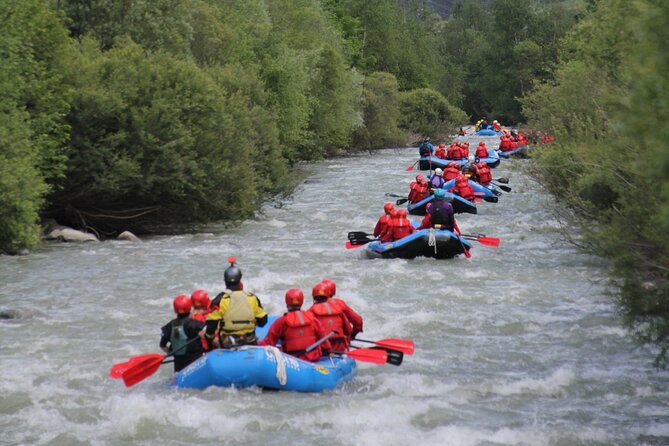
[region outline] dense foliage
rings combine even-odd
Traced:
[[[627,324],[642,340],[655,342],[662,348],[657,363],[666,365],[669,342],[669,237],[665,236],[669,225],[669,153],[666,149],[669,131],[665,113],[669,105],[669,58],[666,53],[666,39],[669,35],[669,7],[666,2],[651,0],[631,2],[624,0],[600,0],[594,9],[563,41],[560,62],[553,81],[541,84],[522,101],[531,125],[556,132],[560,144],[544,148],[540,153],[536,174],[568,207],[583,224],[583,244],[587,249],[612,260],[614,276],[620,283],[620,308]]]

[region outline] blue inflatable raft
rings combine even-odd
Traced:
[[[452,160],[454,159],[443,159],[432,156],[430,157],[421,157],[419,160],[419,170],[433,170],[437,168],[445,169],[449,162],[455,162],[463,166],[468,162],[468,159]],[[494,150],[488,150],[489,155],[488,157],[480,158],[479,161],[484,161],[491,168],[497,167],[500,163],[500,155]]]
[[[527,157],[529,149],[529,146],[525,145],[509,151],[508,151],[497,150],[497,151],[500,157],[509,159],[511,156],[522,157],[522,158]]]
[[[283,353],[278,348],[257,346],[245,346],[235,349],[217,349],[200,358],[175,375],[175,385],[180,388],[195,388],[202,389],[212,386],[244,388],[249,387],[259,387],[280,390],[288,390],[302,392],[319,392],[335,389],[356,375],[356,362],[345,355],[341,357],[324,357],[314,364]],[[259,339],[263,339],[271,325],[278,316],[272,315],[265,327],[257,328],[256,333]]]
[[[439,259],[451,258],[464,253],[464,249],[471,250],[471,244],[466,240],[459,237],[454,233],[448,230],[428,229],[423,229],[394,242],[383,242],[377,241],[369,243],[365,246],[365,253],[368,258],[402,258],[411,259],[420,256],[431,257]]]
[[[479,183],[470,179],[468,181],[471,186],[472,186],[477,197],[489,202],[497,202],[497,197],[501,195],[502,193],[495,185],[491,183],[486,186],[482,185]],[[448,190],[455,186],[455,178],[446,182],[442,187],[443,189]]]
[[[475,214],[478,212],[475,204],[463,198],[458,195],[446,192],[445,196],[452,199],[451,203],[454,209],[454,213],[468,213]],[[434,197],[433,195],[429,195],[424,199],[416,203],[410,204],[407,207],[408,213],[412,215],[426,215],[426,207],[428,203],[432,201]]]
[[[483,136],[499,136],[503,134],[503,132],[501,131],[496,131],[491,127],[486,128],[488,129],[483,129],[476,132],[475,133],[476,135]]]

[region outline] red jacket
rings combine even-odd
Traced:
[[[330,338],[331,347],[336,351],[346,351],[349,347],[349,341],[351,334],[351,325],[341,305],[329,299],[323,302],[314,303],[308,311],[314,314],[315,316],[323,326],[327,334],[336,330],[337,334]]]
[[[483,145],[479,145],[476,150],[475,156],[478,158],[485,158],[489,156],[489,153],[487,148]]]
[[[381,242],[390,242],[398,240],[415,232],[415,228],[414,228],[409,220],[405,218],[396,218],[392,219],[385,232],[381,234]]]
[[[350,337],[354,338],[358,333],[363,332],[363,318],[356,312],[351,308],[342,300],[338,298],[330,298],[329,301],[339,305],[343,312],[347,318],[351,325],[351,332]]]
[[[276,320],[272,325],[267,335],[258,345],[266,345],[275,346],[281,339],[281,347],[282,351],[289,354],[300,353],[297,357],[304,360],[313,362],[318,360],[322,356],[324,350],[331,350],[331,345],[327,340],[309,352],[302,352],[308,347],[329,334],[312,312],[308,311],[297,310],[288,312]]]
[[[441,159],[446,159],[446,153],[445,149],[440,147],[435,150],[434,156]]]
[[[482,185],[487,185],[492,181],[492,177],[491,170],[485,162],[481,162],[476,165],[477,169],[478,177],[477,181]]]
[[[389,222],[390,222],[391,218],[389,214],[384,214],[378,220],[373,233],[374,237],[378,237],[380,235],[384,232],[385,232]]]
[[[409,203],[416,203],[422,200],[427,196],[428,186],[427,182],[423,183],[419,183],[415,181],[410,184],[410,191],[408,197]],[[376,231],[374,236],[377,236]]]
[[[455,186],[448,191],[456,194],[469,201],[473,201],[475,197],[474,190],[472,186],[469,183],[466,177],[463,175],[457,178],[455,184]]]
[[[447,166],[444,170],[444,180],[448,181],[455,178],[462,172],[460,172],[460,168],[459,164],[457,167],[450,165],[452,166]]]

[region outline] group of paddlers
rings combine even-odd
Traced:
[[[243,289],[242,272],[235,264],[235,259],[230,257],[230,265],[224,272],[226,289],[211,300],[206,290],[196,290],[191,295],[179,294],[173,301],[173,309],[178,316],[162,327],[160,345],[165,352],[174,355],[174,369],[178,372],[209,351],[216,348],[232,348],[248,345],[279,345],[283,352],[308,361],[315,361],[330,352],[345,352],[349,349],[351,340],[363,330],[363,318],[340,299],[335,297],[337,284],[326,278],[312,288],[313,305],[307,310],[302,310],[304,299],[303,292],[297,288],[290,288],[285,295],[287,312],[274,321],[264,339],[259,342],[255,332],[256,326],[262,327],[267,324],[268,316],[257,296]]]

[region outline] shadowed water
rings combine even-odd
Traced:
[[[367,260],[360,249],[344,249],[348,230],[372,231],[388,192],[405,193],[415,173],[403,170],[417,159],[417,149],[395,149],[307,165],[308,177],[289,199],[267,203],[257,217],[231,230],[213,226],[203,233],[151,238],[140,244],[112,241],[94,244],[47,244],[25,257],[0,257],[0,310],[13,316],[0,321],[0,444],[101,445],[209,444],[322,445],[600,445],[665,444],[669,443],[668,373],[651,368],[654,351],[636,346],[623,330],[605,286],[607,264],[584,254],[562,240],[551,211],[554,201],[523,173],[524,160],[503,160],[493,177],[510,177],[513,191],[502,196],[498,204],[480,203],[478,215],[458,215],[462,232],[486,234],[503,240],[497,249],[474,243],[471,259]],[[336,281],[339,295],[365,317],[364,339],[391,337],[414,339],[417,351],[399,367],[359,364],[358,377],[340,389],[320,395],[212,388],[202,391],[169,389],[170,365],[131,389],[108,377],[110,365],[138,354],[158,352],[159,328],[172,317],[171,304],[174,295],[203,287],[213,295],[224,288],[222,276],[228,255],[236,255],[246,288],[256,293],[270,313],[282,312],[284,291],[298,285],[309,295],[312,286],[326,276]]]

